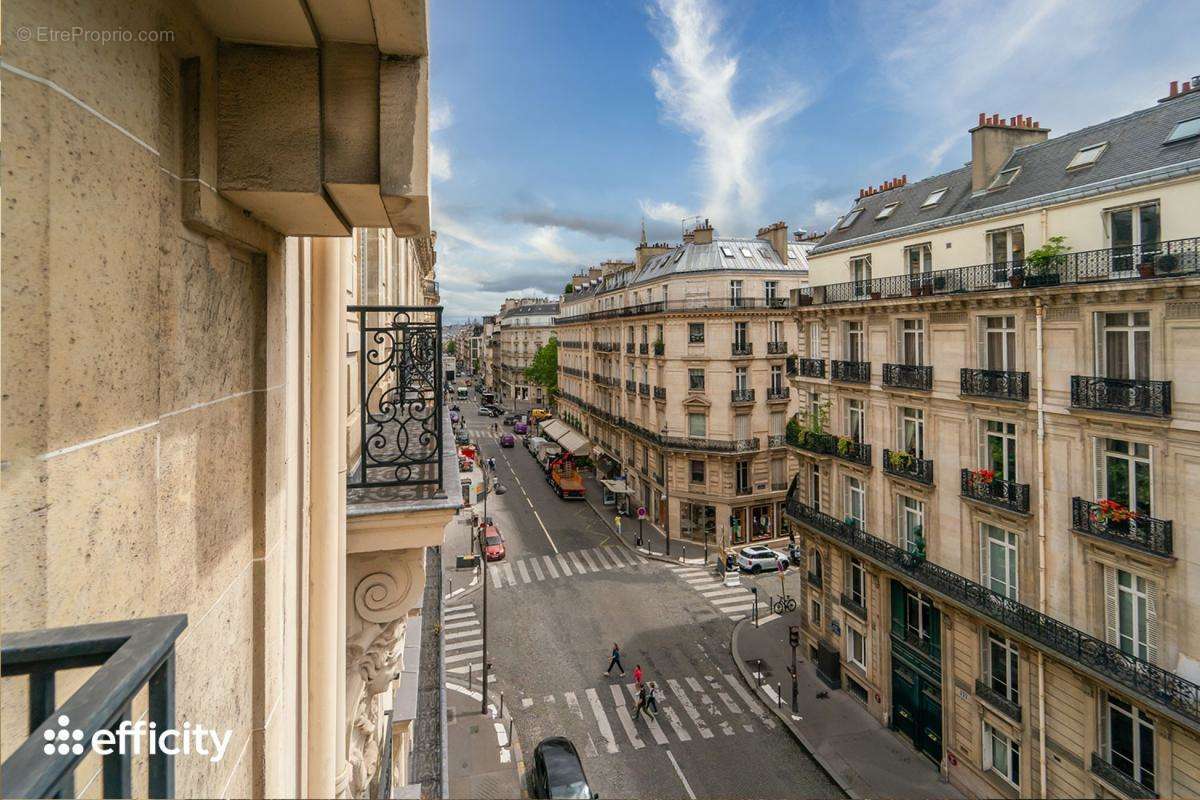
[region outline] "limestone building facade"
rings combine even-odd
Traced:
[[[540,348],[548,343],[554,332],[554,319],[560,310],[558,302],[544,298],[511,298],[505,301],[496,317],[498,329],[498,360],[493,365],[493,373],[497,376],[498,402],[511,409],[522,408],[527,411],[531,406],[543,406],[550,400],[545,387],[529,381],[524,373]]]

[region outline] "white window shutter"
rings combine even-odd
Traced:
[[[986,348],[986,328],[987,318],[982,316],[977,318],[977,360],[980,369],[988,369],[988,362]]]
[[[1147,580],[1146,584],[1147,598],[1147,630],[1146,634],[1148,655],[1148,661],[1157,665],[1161,638],[1161,627],[1158,613],[1160,592],[1158,584],[1153,581]]]
[[[977,432],[978,464],[980,468],[990,468],[989,457],[987,446],[987,420],[979,420],[977,423]]]
[[[1116,571],[1114,567],[1102,565],[1103,575],[1104,597],[1105,641],[1111,645],[1119,647],[1118,626],[1118,604]]]
[[[1106,491],[1104,469],[1104,454],[1103,439],[1099,437],[1093,437],[1094,465],[1094,499],[1097,500],[1105,499]]]
[[[988,541],[985,528],[985,523],[978,523],[978,529],[979,547],[980,583],[989,588],[990,586],[988,564]]]

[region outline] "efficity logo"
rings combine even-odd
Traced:
[[[154,722],[123,720],[117,728],[96,731],[89,742],[85,742],[84,731],[71,727],[68,715],[60,715],[57,719],[58,727],[47,729],[44,733],[45,743],[42,749],[46,755],[82,755],[88,747],[99,755],[126,754],[139,755],[143,752],[150,754],[187,755],[195,754],[206,756],[215,764],[224,756],[233,732],[228,729],[222,734],[201,724],[193,726],[191,722],[185,722],[182,730],[171,728],[158,730]]]

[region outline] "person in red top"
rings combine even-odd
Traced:
[[[635,680],[635,684],[639,686],[643,683],[643,672],[642,668],[640,664],[635,666],[633,674]]]

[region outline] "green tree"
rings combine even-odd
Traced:
[[[457,347],[456,348],[457,343],[451,340],[446,346],[446,352],[450,355],[454,355],[456,351]]]
[[[537,351],[530,366],[524,372],[526,379],[544,387],[550,392],[557,391],[558,342],[555,336],[551,336],[548,342]]]
[[[572,283],[567,283],[564,289],[564,293],[567,294],[573,293],[574,289]]]

